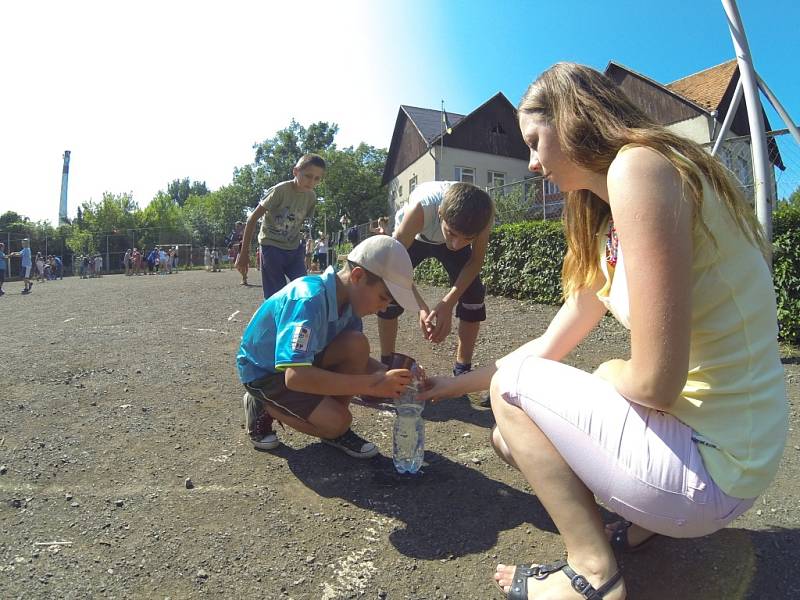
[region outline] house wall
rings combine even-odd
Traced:
[[[488,186],[488,171],[492,170],[504,173],[506,184],[531,176],[527,161],[506,157],[448,147],[444,146],[443,160],[440,165],[439,180],[455,180],[455,167],[470,167],[475,169],[476,180],[475,184],[483,189]],[[436,180],[436,162],[429,152],[425,154],[389,182],[387,186],[389,203],[396,208],[408,201],[410,192],[409,181],[416,174],[418,184]],[[443,149],[439,146],[435,146],[434,151],[437,161]]]
[[[704,144],[710,142],[710,129],[712,126],[712,119],[704,115],[701,115],[673,123],[665,127],[674,133],[690,139],[700,144]]]
[[[410,191],[409,186],[410,179],[416,175],[418,184],[425,182],[436,180],[436,162],[431,154],[426,152],[387,184],[389,208],[392,211],[408,201]]]
[[[505,184],[531,176],[528,166],[528,161],[520,159],[481,153],[473,151],[447,147],[445,145],[443,157],[440,167],[440,180],[455,180],[455,166],[475,168],[476,185],[483,188],[488,185],[488,171],[491,170],[505,173]],[[441,149],[436,147],[437,156]]]

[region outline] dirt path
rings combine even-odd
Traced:
[[[238,288],[236,274],[194,272],[162,277],[111,277],[35,284],[31,296],[20,296],[21,283],[6,284],[7,295],[0,299],[3,347],[0,378],[0,598],[158,598],[217,597],[275,599],[482,599],[495,597],[491,577],[495,562],[559,558],[564,549],[554,527],[522,478],[495,458],[486,441],[492,413],[463,399],[427,408],[427,466],[423,477],[407,481],[394,476],[390,458],[392,414],[384,410],[355,406],[355,429],[378,444],[383,456],[364,462],[355,461],[299,433],[279,432],[285,445],[273,453],[252,451],[242,430],[241,395],[232,365],[242,329],[260,301],[261,287]],[[778,479],[753,509],[722,532],[701,540],[661,540],[623,563],[631,599],[800,598],[795,572],[800,544],[798,402],[800,369],[796,358],[785,359],[793,427]],[[488,361],[540,333],[556,309],[490,297],[488,323],[482,332],[476,362]],[[609,319],[568,360],[586,370],[627,351],[627,334]],[[399,349],[417,357],[432,374],[450,370],[454,342],[434,347],[421,341],[408,317],[402,319]],[[375,318],[365,320],[366,332],[377,346]],[[431,299],[437,290],[422,291]]]

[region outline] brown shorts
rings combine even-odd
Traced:
[[[247,390],[259,404],[264,403],[269,404],[283,412],[306,421],[311,414],[326,396],[291,390],[286,387],[285,380],[285,372],[278,372],[257,380],[243,384]],[[318,354],[314,361],[313,365],[319,368],[324,352]]]

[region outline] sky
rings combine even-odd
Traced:
[[[104,192],[129,193],[142,208],[172,180],[188,177],[215,189],[230,183],[234,168],[253,162],[253,145],[272,136],[294,119],[305,126],[321,120],[339,124],[338,147],[362,143],[388,148],[400,104],[439,109],[443,99],[449,112],[467,114],[500,90],[516,105],[527,86],[543,69],[560,60],[580,62],[602,70],[611,59],[664,84],[735,57],[722,2],[715,0],[674,0],[666,3],[635,0],[486,1],[468,0],[204,1],[161,0],[47,1],[30,0],[0,4],[0,145],[0,214],[10,209],[30,218],[57,223],[64,149],[71,151],[68,197],[69,217],[83,201],[100,201]],[[800,121],[800,83],[794,63],[800,54],[800,2],[793,0],[758,0],[737,1],[757,70],[796,122]],[[774,128],[783,127],[773,112],[767,111]]]

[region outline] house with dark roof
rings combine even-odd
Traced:
[[[466,116],[437,110],[401,105],[398,112],[382,180],[388,189],[391,204],[396,207],[407,201],[409,195],[419,183],[437,180],[465,181],[486,188],[497,187],[532,175],[527,169],[529,154],[518,127],[515,108],[503,93],[499,92]]]
[[[604,73],[621,87],[632,101],[659,124],[710,149],[730,108],[739,75],[737,60],[731,60],[664,85],[614,61],[610,61]],[[741,101],[718,155],[721,161],[735,174],[748,196],[752,198],[753,171],[749,137],[750,132],[745,103]],[[775,140],[771,137],[768,141],[768,152],[773,166],[783,170],[784,166]],[[767,130],[771,129],[765,112],[763,115]],[[775,188],[774,168],[771,185]]]

